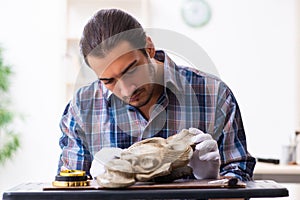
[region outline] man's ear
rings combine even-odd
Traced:
[[[155,56],[155,48],[153,43],[150,37],[148,35],[146,38],[146,45],[145,49],[149,55],[151,59],[152,58]]]

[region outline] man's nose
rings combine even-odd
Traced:
[[[123,79],[121,79],[123,78],[119,79],[116,86],[117,90],[119,90],[119,94],[120,93],[122,97],[128,97],[130,98],[134,91],[135,91],[137,87],[136,86],[132,81]]]

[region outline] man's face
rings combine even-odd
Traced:
[[[144,55],[140,50],[133,49],[128,42],[121,42],[120,45],[115,48],[105,57],[101,58],[94,56],[88,56],[87,58],[89,63],[91,67],[96,73],[98,77],[105,86],[119,98],[131,105],[136,107],[140,107],[146,105],[150,100],[152,96],[154,88],[155,74],[154,67],[149,58]]]

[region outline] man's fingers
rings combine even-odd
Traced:
[[[212,140],[212,138],[210,134],[197,134],[199,135],[195,135],[192,139],[192,140],[195,144],[200,143],[206,140]]]
[[[189,128],[189,130],[188,131],[193,134],[197,135],[198,134],[204,134],[202,131],[196,128]]]
[[[218,152],[218,146],[216,141],[212,139],[208,140],[205,140],[196,145],[195,149],[198,153],[199,157],[200,157],[210,152],[214,152],[214,151]]]
[[[212,151],[214,152],[209,152],[201,156],[199,156],[199,160],[206,161],[210,161],[214,160],[216,161],[220,159],[220,156],[218,151]]]

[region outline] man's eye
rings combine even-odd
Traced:
[[[110,84],[114,81],[110,80],[109,81],[105,81],[104,83],[105,85]]]
[[[111,79],[107,80],[102,80],[102,83],[106,85],[114,83],[113,82],[113,80]]]

